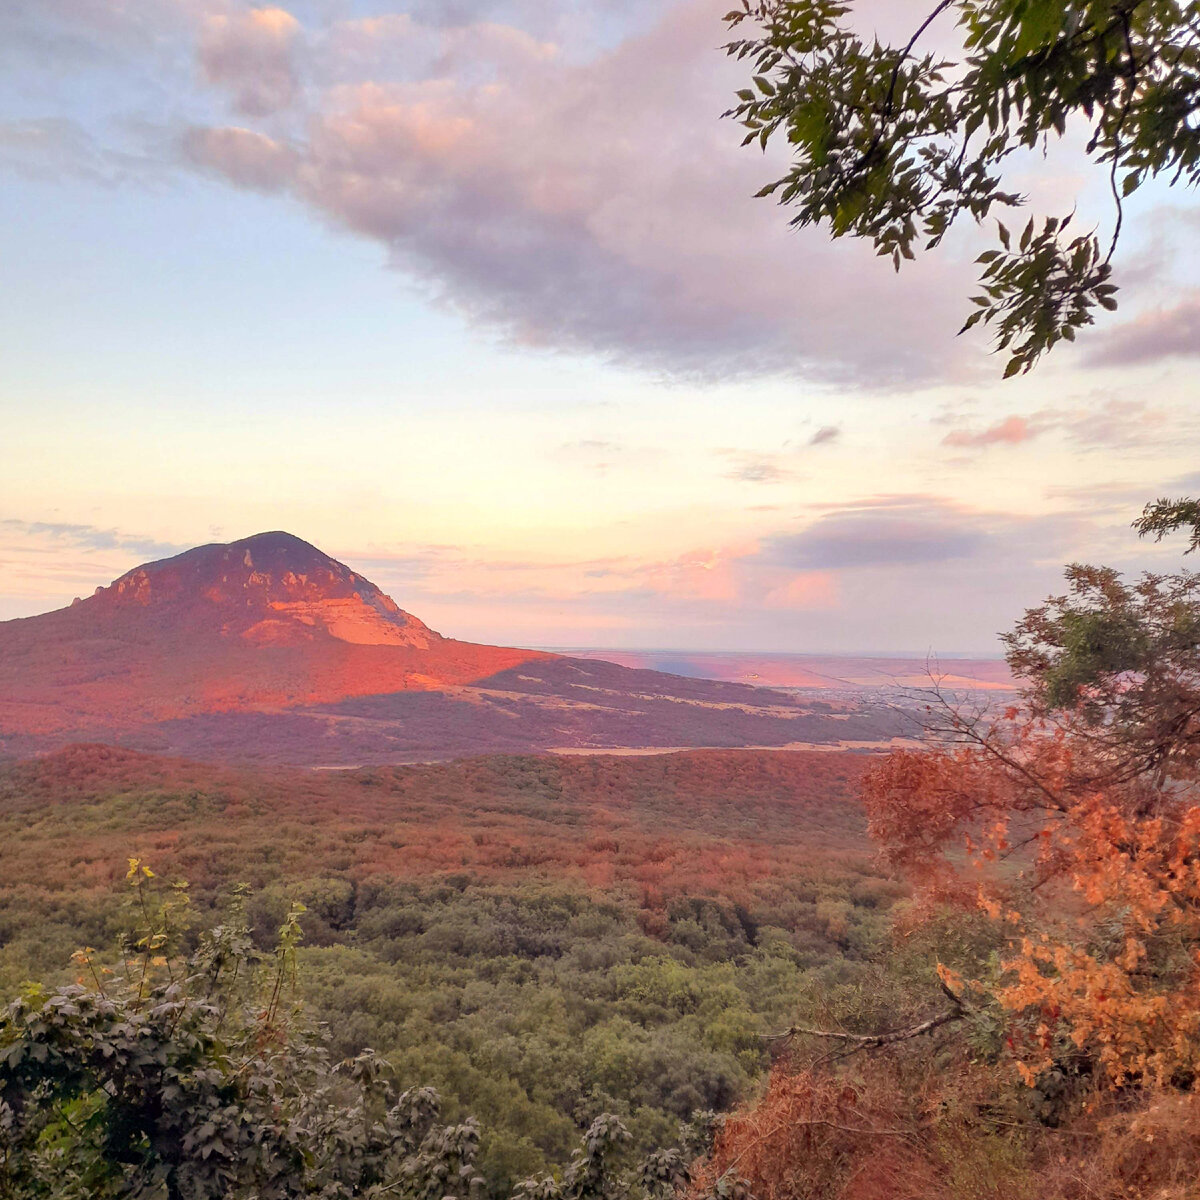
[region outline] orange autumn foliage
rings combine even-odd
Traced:
[[[1095,1068],[1110,1083],[1187,1081],[1200,1074],[1200,801],[1194,779],[1106,775],[1106,762],[1086,730],[1066,719],[1051,725],[1012,709],[990,728],[964,722],[957,731],[966,743],[923,752],[899,751],[885,758],[868,775],[863,788],[872,832],[886,860],[940,897],[969,895],[1011,935],[994,993],[1013,1021],[1010,1040],[1021,1074],[1029,1084],[1050,1065],[1070,1060]]]

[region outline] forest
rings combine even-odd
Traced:
[[[332,1052],[350,1058],[369,1046],[391,1061],[403,1081],[437,1088],[451,1117],[477,1116],[485,1128],[479,1168],[496,1189],[568,1159],[579,1133],[604,1112],[620,1115],[641,1152],[670,1140],[694,1110],[725,1110],[749,1094],[771,1060],[763,1034],[788,1023],[802,997],[824,1010],[842,994],[868,1005],[885,1004],[879,965],[888,914],[907,889],[873,864],[861,807],[853,795],[868,756],[847,753],[720,751],[657,756],[488,757],[441,764],[335,772],[215,767],[93,744],[0,768],[0,986],[13,995],[27,979],[70,980],[72,953],[84,944],[113,959],[127,918],[124,878],[129,856],[151,865],[159,881],[186,879],[195,926],[214,922],[238,885],[245,885],[248,922],[259,950],[268,950],[292,902],[304,904],[298,977],[308,1019],[328,1027]]]

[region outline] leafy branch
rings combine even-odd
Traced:
[[[1003,181],[1010,157],[1018,151],[1045,151],[1073,125],[1088,126],[1087,154],[1106,171],[1114,203],[1114,222],[1105,254],[1096,233],[1066,236],[1070,217],[1029,222],[1016,250],[1002,222],[998,248],[981,256],[981,289],[961,333],[980,323],[994,327],[996,351],[1007,354],[1006,377],[1029,371],[1042,355],[1117,306],[1111,266],[1124,225],[1123,201],[1149,180],[1164,174],[1171,184],[1200,184],[1200,1],[1122,0],[1084,4],[1061,0],[944,0],[934,6],[901,47],[865,40],[851,28],[852,5],[841,0],[744,0],[724,17],[731,30],[752,29],[726,46],[728,54],[751,65],[751,82],[726,114],[746,128],[743,144],[785,140],[792,158],[789,169],[758,192],[794,209],[792,226],[825,226],[834,237],[853,236],[867,240],[899,270],[903,261],[937,246],[960,217],[978,223],[1028,201]],[[918,53],[917,45],[939,19],[956,16],[963,50],[954,58]]]

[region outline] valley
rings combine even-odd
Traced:
[[[404,1084],[436,1086],[451,1116],[477,1115],[487,1127],[481,1160],[492,1189],[564,1162],[580,1132],[600,1113],[619,1113],[642,1152],[671,1141],[675,1125],[698,1109],[724,1110],[751,1094],[772,1058],[764,1032],[786,1023],[799,1005],[827,1004],[872,988],[886,1007],[880,956],[890,956],[890,914],[908,890],[875,863],[857,790],[873,755],[914,738],[920,697],[877,680],[883,664],[824,664],[825,674],[694,657],[576,654],[462,643],[434,631],[363,577],[292,534],[276,532],[199,548],[137,568],[65,609],[0,625],[0,986],[11,994],[30,978],[69,982],[81,944],[112,960],[132,914],[124,893],[127,862],[150,864],[162,888],[187,880],[191,929],[218,922],[241,887],[254,944],[268,952],[291,904],[304,904],[297,999],[344,1056],[372,1047],[388,1056]]]

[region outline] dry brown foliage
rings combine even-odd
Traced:
[[[926,1154],[927,1135],[920,1113],[922,1096],[902,1100],[899,1089],[881,1085],[879,1079],[852,1082],[806,1069],[795,1073],[783,1065],[773,1072],[761,1101],[728,1117],[715,1143],[713,1154],[696,1176],[698,1194],[727,1174],[746,1182],[755,1200],[798,1200],[803,1197],[862,1200],[885,1196],[906,1200],[935,1195],[936,1181]]]
[[[754,1200],[1196,1200],[1200,1195],[1200,1095],[1155,1089],[1111,1097],[1065,1127],[1051,1128],[1017,1118],[1019,1105],[1004,1097],[1003,1082],[991,1068],[962,1061],[953,1070],[917,1076],[886,1063],[869,1063],[853,1083],[826,1073],[777,1067],[761,1100],[734,1113],[724,1125],[710,1158],[695,1170],[691,1200],[697,1200],[726,1175],[744,1182]]]
[[[1193,1093],[1153,1090],[1118,1099],[1070,1125],[1061,1135],[1045,1134],[1036,1167],[1045,1200],[1196,1200],[1200,1195],[1200,1096]]]

